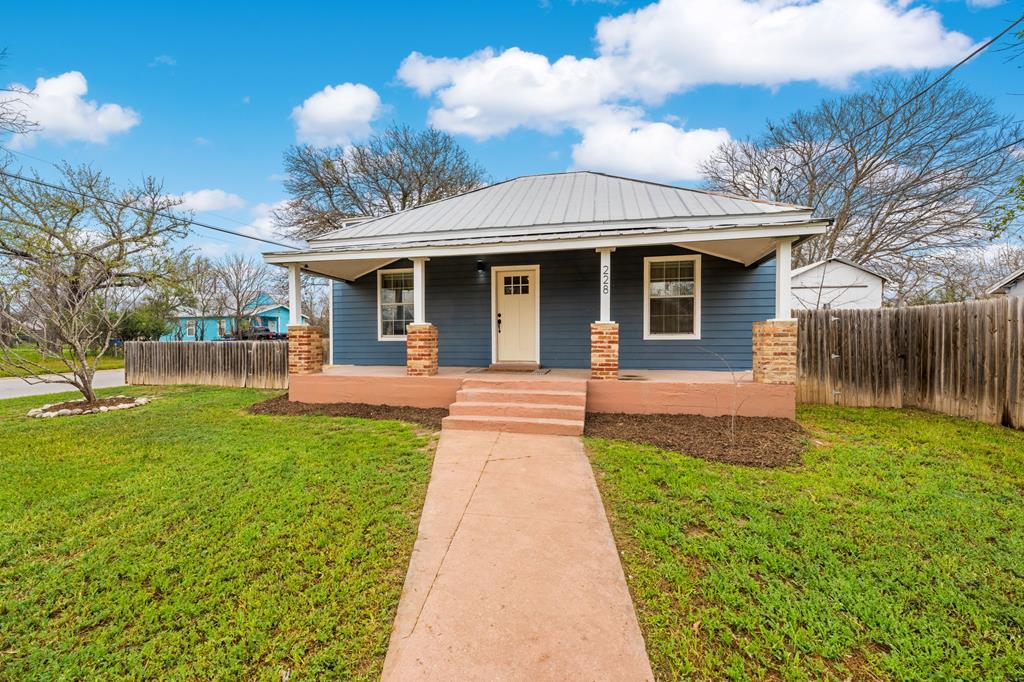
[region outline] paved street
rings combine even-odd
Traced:
[[[31,384],[20,378],[14,377],[0,378],[0,399],[74,391],[74,388],[66,384],[51,384],[45,383]],[[121,386],[125,385],[123,369],[97,370],[94,380],[94,388],[104,388]]]

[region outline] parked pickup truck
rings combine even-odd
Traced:
[[[287,339],[287,334],[272,331],[266,326],[254,326],[242,331],[241,339],[246,340],[270,340]]]

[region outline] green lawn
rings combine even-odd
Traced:
[[[19,346],[14,349],[15,353],[28,361],[41,364],[50,372],[67,372],[67,366],[57,358],[45,357],[33,346]],[[96,370],[124,368],[124,358],[120,356],[114,356],[112,349],[100,359]],[[40,372],[18,370],[12,367],[0,366],[0,377],[22,376],[36,374]]]
[[[414,539],[429,472],[428,437],[407,424],[339,418],[251,416],[243,408],[272,394],[265,392],[214,388],[120,389],[113,391],[159,396],[151,405],[123,412],[43,420],[23,418],[25,411],[54,397],[0,400],[0,679],[283,679],[377,679]]]
[[[1024,679],[1024,433],[926,413],[815,407],[800,409],[800,419],[813,439],[803,466],[772,470],[715,464],[651,448],[610,441],[590,440],[593,462],[618,541],[654,668],[659,679]]]

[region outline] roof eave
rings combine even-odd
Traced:
[[[450,245],[438,245],[425,242],[420,244],[372,245],[364,249],[354,248],[350,245],[341,249],[320,248],[302,251],[268,252],[263,254],[265,262],[280,265],[333,260],[362,260],[381,258],[439,257],[453,255],[483,255],[551,251],[580,250],[595,248],[668,245],[683,241],[690,242],[767,237],[796,237],[805,238],[824,233],[831,222],[831,218],[770,225],[709,227],[704,229],[663,230],[641,234],[590,236],[568,238],[555,236],[508,243],[501,240]]]

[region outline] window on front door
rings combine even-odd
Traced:
[[[379,340],[397,340],[406,339],[406,326],[414,321],[413,308],[414,295],[413,290],[413,272],[411,269],[378,271],[378,292]]]
[[[700,338],[700,256],[678,256],[674,257],[651,257],[645,259],[645,290],[644,294],[645,316],[645,339],[689,339]]]

